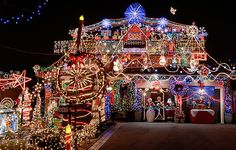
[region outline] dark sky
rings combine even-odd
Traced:
[[[124,18],[124,12],[129,5],[135,2],[139,2],[146,9],[146,16],[151,17],[165,17],[170,20],[181,23],[190,24],[195,21],[197,26],[202,27],[204,26],[208,33],[206,50],[219,61],[225,61],[229,59],[235,60],[236,56],[236,50],[235,46],[236,40],[235,19],[235,7],[232,0],[215,1],[205,0],[198,0],[194,1],[186,0],[145,0],[141,1],[127,0],[111,0],[107,1],[97,0],[53,0],[49,0],[48,7],[42,10],[42,15],[34,18],[31,22],[24,22],[17,25],[0,25],[0,70],[8,71],[11,70],[21,70],[25,69],[33,73],[33,65],[38,64],[42,66],[46,66],[52,63],[60,57],[56,56],[21,53],[6,47],[9,47],[35,53],[35,52],[53,54],[53,41],[71,39],[67,32],[71,29],[76,28],[79,16],[83,14],[85,18],[85,25],[93,24],[105,18]],[[21,10],[26,10],[35,7],[36,3],[33,3],[28,0],[21,0],[19,4],[19,0],[0,0],[0,5],[2,8],[7,7],[6,9],[0,9],[0,17],[4,17],[4,15],[14,14],[15,8],[8,6],[6,2],[12,3],[16,2],[16,6],[22,8]],[[172,16],[169,10],[171,6],[177,9],[176,15]]]

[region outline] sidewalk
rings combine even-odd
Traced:
[[[116,125],[112,127],[106,131],[105,132],[98,140],[98,141],[93,144],[88,150],[99,150],[104,143],[119,129],[120,125],[118,124],[116,124]]]

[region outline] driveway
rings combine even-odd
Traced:
[[[100,149],[103,150],[178,150],[236,150],[236,125],[209,124],[187,124],[165,123],[158,123],[136,122],[130,123],[117,123],[118,128]]]

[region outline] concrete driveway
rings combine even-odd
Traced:
[[[207,124],[187,124],[165,123],[154,123],[138,122],[136,123],[133,122],[129,123],[118,123],[117,125],[119,127],[100,149],[103,150],[236,150],[236,125]]]

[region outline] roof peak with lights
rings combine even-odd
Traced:
[[[97,23],[83,27],[81,35],[81,42],[79,51],[82,52],[104,55],[111,57],[108,62],[121,55],[131,55],[131,59],[140,60],[144,57],[150,60],[145,61],[146,65],[141,64],[136,66],[138,68],[142,67],[147,68],[151,66],[154,68],[164,67],[170,64],[169,60],[176,66],[175,64],[180,64],[185,67],[193,65],[199,64],[199,61],[207,61],[207,55],[205,49],[205,38],[207,34],[204,28],[198,28],[194,23],[191,25],[186,25],[173,22],[165,18],[147,18],[144,9],[139,3],[133,3],[124,12],[125,17],[117,19],[104,19]],[[77,38],[78,29],[69,31],[73,38]],[[156,64],[155,60],[160,60],[160,62]],[[196,71],[193,66],[191,71]],[[108,63],[102,62],[106,65]]]
[[[178,27],[180,26],[185,27],[195,25],[194,23],[191,25],[182,24],[171,21],[163,17],[158,18],[154,18],[146,17],[146,14],[144,9],[142,5],[138,3],[134,3],[129,6],[124,13],[125,18],[113,19],[104,19],[101,21],[97,23],[91,25],[85,26],[84,30],[87,31],[91,31],[96,30],[99,28],[108,28],[122,25],[127,24],[146,24],[154,26],[156,25],[159,29],[162,28],[169,26],[173,26]]]
[[[111,19],[106,18],[99,22],[91,25],[83,26],[80,25],[77,29],[68,31],[73,39],[70,41],[55,41],[54,50],[55,53],[67,53],[67,54],[80,52],[81,53],[88,53],[96,55],[105,66],[107,74],[111,75],[123,73],[145,73],[145,70],[152,70],[148,73],[156,73],[161,68],[166,71],[161,73],[180,74],[184,73],[193,75],[195,73],[205,77],[217,72],[222,66],[227,71],[232,72],[229,66],[223,63],[219,63],[205,51],[205,39],[208,35],[204,27],[197,27],[194,22],[190,25],[173,22],[163,17],[159,18],[150,18],[146,16],[144,8],[138,3],[134,3],[127,8],[124,13],[125,18]],[[216,63],[214,67],[210,68],[202,63],[207,61],[209,58]],[[75,41],[82,41],[78,43]]]

